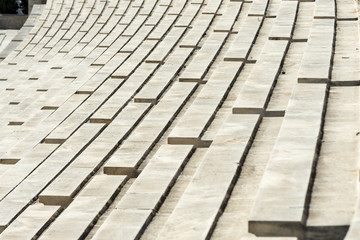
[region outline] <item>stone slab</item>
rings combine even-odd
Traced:
[[[261,114],[264,112],[269,100],[271,93],[281,69],[281,67],[287,51],[289,43],[285,40],[269,40],[265,45],[263,50],[258,60],[247,79],[234,104],[232,111],[236,114]]]
[[[298,82],[305,83],[325,83],[329,82],[331,64],[331,60],[333,55],[332,48],[333,50],[333,45],[335,29],[335,23],[333,19],[314,19],[311,30],[307,46],[304,53],[299,71]]]
[[[235,39],[231,44],[229,49],[226,53],[224,59],[226,61],[245,61],[249,55],[252,47],[255,42],[264,18],[254,17],[247,17],[244,22],[244,23],[239,30]]]
[[[9,239],[18,240],[31,239],[36,236],[37,233],[40,232],[50,224],[52,218],[60,212],[60,207],[56,206],[44,206],[41,204],[35,204],[28,207],[25,211],[20,214],[14,222],[1,233],[0,238],[1,240]]]
[[[128,138],[126,142],[120,146],[117,150],[111,157],[104,167],[104,172],[107,174],[127,174],[131,176],[133,175],[136,169],[142,161],[144,156],[149,153],[154,144],[161,135],[167,128],[168,124],[172,122],[175,117],[196,88],[196,83],[175,83],[164,96],[160,102],[152,109],[135,130]]]
[[[259,236],[296,236],[301,237],[304,232],[303,228],[307,217],[306,214],[309,202],[309,194],[311,193],[312,177],[318,149],[318,145],[320,141],[326,94],[326,85],[320,84],[298,84],[294,89],[279,134],[263,177],[260,186],[254,207],[249,218],[249,231]]]
[[[221,103],[238,75],[243,66],[243,62],[221,62],[217,67],[214,73],[210,77],[206,84],[192,104],[176,125],[169,135],[168,140],[168,144],[189,144],[197,146],[201,146],[203,144],[208,144],[201,141],[201,138],[206,128],[211,122],[215,114],[218,107]],[[188,128],[190,124],[191,128]]]
[[[216,223],[226,198],[227,193],[243,157],[250,141],[256,131],[259,120],[259,115],[231,115],[222,126],[209,149],[203,159],[194,176],[159,234],[158,239],[207,239],[211,233],[211,231]]]
[[[102,211],[107,208],[107,202],[116,196],[116,195],[119,190],[127,180],[127,176],[119,176],[97,175],[91,180],[74,200],[39,238],[40,239],[76,239],[83,237],[83,234],[86,234],[91,223],[95,220],[97,215]],[[70,223],[72,227],[65,232],[64,231],[69,225]]]

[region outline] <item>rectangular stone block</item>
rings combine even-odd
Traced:
[[[335,19],[336,15],[335,8],[335,1],[333,0],[315,0],[315,4],[314,19]]]
[[[180,43],[180,47],[185,48],[196,48],[201,40],[206,31],[209,27],[212,21],[213,21],[214,15],[206,14],[202,14],[196,22],[188,32],[185,37]]]
[[[140,164],[145,156],[149,153],[155,143],[167,128],[168,124],[172,122],[175,117],[184,105],[195,89],[197,84],[193,83],[175,83],[167,92],[159,103],[154,106],[153,108],[126,140],[111,157],[104,167],[104,172],[107,174],[127,174],[131,176],[135,174],[137,168]]]
[[[318,152],[326,98],[326,85],[320,84],[298,84],[295,88],[287,108],[283,122],[269,161],[261,182],[254,207],[249,218],[249,231],[259,236],[296,236],[301,237],[304,232],[304,228],[307,215],[306,215],[309,202],[309,194],[311,193],[312,175],[315,170],[314,166]]]
[[[235,39],[231,44],[229,49],[226,53],[224,59],[226,61],[246,61],[250,53],[252,47],[255,41],[263,21],[263,18],[256,17],[252,17],[248,16],[245,20],[244,23],[239,30]]]
[[[331,65],[331,60],[333,55],[332,48],[333,50],[333,45],[335,29],[335,23],[333,19],[314,19],[313,22],[309,38],[302,61],[299,71],[298,82],[303,83],[327,83],[329,80],[330,69]]]
[[[227,36],[227,33],[212,33],[204,44],[199,51],[196,52],[195,55],[189,64],[181,74],[179,77],[179,81],[184,81],[188,82],[191,81],[198,82],[202,82],[205,76],[211,65],[217,56],[221,49]]]
[[[254,0],[252,4],[250,10],[249,8],[248,16],[260,16],[264,17],[266,13],[266,12],[269,2],[268,0]]]
[[[297,14],[299,3],[296,1],[282,1],[280,7],[279,11],[274,24],[271,30],[269,37],[270,40],[290,40],[292,37],[293,32],[295,25],[295,21]]]
[[[48,224],[50,224],[52,217],[59,213],[61,207],[55,206],[44,206],[41,204],[35,204],[30,206],[23,212],[1,233],[0,238],[2,240],[9,239],[20,240],[27,239],[31,239]]]
[[[173,144],[188,144],[205,147],[209,143],[202,142],[201,138],[204,132],[204,130],[210,123],[219,105],[220,105],[243,66],[243,62],[221,62],[217,67],[212,75],[206,84],[192,104],[173,129],[168,138],[168,143]]]
[[[221,207],[227,194],[228,190],[232,183],[237,170],[244,157],[251,140],[255,133],[259,123],[259,115],[231,115],[221,127],[212,144],[203,159],[195,174],[158,236],[159,239],[168,239],[174,237],[180,239],[206,239],[210,234],[219,217],[221,211]]]
[[[40,239],[65,239],[63,238],[72,239],[78,239],[82,237],[84,233],[88,230],[88,226],[93,222],[98,214],[105,209],[108,201],[112,199],[127,180],[127,176],[118,176],[98,175],[93,178],[90,181],[74,200],[49,227],[44,234],[41,235]],[[68,227],[70,223],[71,228]],[[66,231],[63,229],[69,229]]]
[[[242,6],[242,2],[231,2],[226,5],[226,8],[224,12],[219,20],[219,22],[215,25],[214,30],[214,32],[231,32],[234,24],[241,10]]]
[[[236,100],[233,106],[233,113],[238,114],[262,114],[267,106],[271,93],[281,69],[282,63],[288,48],[289,43],[285,40],[269,40],[265,45],[263,50],[260,56],[247,79]]]
[[[181,70],[190,56],[193,51],[193,49],[176,48],[169,58],[167,60],[165,64],[160,67],[158,71],[154,74],[144,87],[143,87],[139,93],[137,93],[134,99],[135,102],[146,102],[155,103],[160,97],[169,85],[174,79]]]

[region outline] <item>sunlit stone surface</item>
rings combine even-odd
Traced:
[[[358,2],[354,0],[251,0],[47,0],[47,4],[36,4],[21,30],[0,30],[0,239],[13,240],[39,239],[60,240],[68,239],[105,240],[120,239],[167,240],[171,239],[192,240],[208,239],[231,240],[360,240],[359,156],[360,120],[360,68]]]

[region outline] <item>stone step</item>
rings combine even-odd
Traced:
[[[243,62],[220,62],[212,75],[200,92],[197,97],[170,133],[168,139],[168,144],[187,144],[194,145],[198,147],[210,145],[208,141],[202,141],[201,138],[204,132],[211,122],[215,115],[217,110],[231,88],[243,66]],[[191,129],[189,126],[190,123]]]
[[[351,0],[346,0],[337,2],[336,1],[337,20],[344,21],[357,21],[358,19],[358,7],[357,3]]]
[[[332,19],[314,19],[313,21],[311,30],[308,42],[303,56],[302,61],[299,72],[298,78],[298,82],[303,83],[325,83],[329,82],[330,74],[331,63],[333,55],[332,51],[333,47],[335,30],[335,21]]]
[[[145,62],[150,63],[159,63],[163,64],[164,63],[166,58],[178,43],[180,39],[184,36],[186,29],[187,28],[172,28],[170,31],[146,59]]]
[[[358,195],[357,189],[358,185],[359,174],[354,168],[358,162],[356,154],[351,154],[358,151],[357,128],[360,117],[357,110],[360,106],[358,102],[360,90],[358,86],[354,87],[331,87],[328,100],[323,133],[322,143],[316,169],[316,176],[311,197],[307,227],[316,232],[319,239],[328,239],[332,236],[337,236],[338,239],[343,239],[353,218],[354,212]],[[326,225],[326,232],[324,229]]]
[[[10,168],[9,168],[4,172],[0,175],[0,183],[2,183],[0,187],[1,191],[0,196],[0,200],[5,196],[13,189],[25,179],[33,171],[39,166],[42,165],[40,164],[60,146],[56,144],[39,144],[33,148],[32,151],[25,155],[20,159],[15,159],[11,158],[7,159],[1,159],[1,162],[16,162],[16,164]]]
[[[205,4],[207,5],[202,9],[202,14],[216,14],[222,2],[221,0],[211,0],[213,1],[209,1]]]
[[[358,22],[356,21],[337,21],[336,25],[337,25],[336,35],[335,48],[333,63],[331,74],[331,84],[334,85],[346,86],[347,85],[358,85],[360,81],[360,62],[358,46],[359,39]]]
[[[146,58],[158,42],[159,41],[153,40],[147,40],[142,43],[128,59],[111,75],[111,78],[114,78],[127,79],[137,68]]]
[[[53,154],[20,183],[19,185],[8,194],[1,199],[0,206],[0,226],[4,227],[8,225],[33,199],[37,197],[40,192],[79,154],[98,133],[102,128],[104,124],[85,124],[73,135]]]
[[[191,61],[185,69],[179,76],[179,81],[190,82],[203,82],[206,74],[221,50],[228,35],[227,33],[212,33],[200,49],[201,50],[197,51]]]
[[[136,94],[134,98],[135,102],[146,102],[155,103],[161,96],[167,88],[174,80],[177,75],[181,70],[190,56],[194,50],[190,48],[176,48],[173,53],[172,53],[164,64],[159,69],[150,79],[146,85],[142,88],[140,92]]]
[[[101,105],[121,84],[123,80],[119,81],[114,79],[109,79],[95,92],[79,107],[67,118],[52,131],[45,139],[45,143],[61,143],[65,141],[87,120],[94,111],[98,109]]]
[[[177,18],[177,16],[175,15],[166,15],[156,27],[148,37],[147,39],[152,40],[162,40],[163,38],[169,30],[173,25]]]
[[[117,150],[111,157],[104,167],[104,172],[107,174],[125,174],[133,176],[144,158],[151,150],[154,144],[156,143],[184,105],[195,89],[197,85],[194,83],[175,83],[164,96],[158,104],[154,106],[147,116],[142,121],[132,134],[127,139]]]
[[[310,32],[312,25],[314,10],[315,6],[315,2],[299,2],[298,14],[297,15],[296,22],[292,39],[292,41],[303,42],[307,42]]]
[[[78,239],[83,237],[87,233],[89,228],[91,228],[91,224],[97,221],[96,216],[108,208],[108,201],[111,201],[118,193],[127,180],[127,176],[119,176],[97,175],[91,180],[69,206],[63,211],[40,237],[39,239],[49,239],[53,240],[58,239]],[[70,224],[71,228],[68,228]],[[65,232],[64,229],[68,229]]]
[[[105,239],[111,236],[122,236],[122,239],[133,239],[129,236],[138,236],[146,226],[149,219],[161,204],[163,199],[174,183],[192,152],[192,146],[182,146],[162,145],[122,198],[110,215],[100,228],[94,237],[94,239]],[[140,212],[143,217],[134,219],[133,221],[127,221],[129,216],[126,214],[119,214],[128,211]],[[113,228],[115,218],[118,223],[119,222],[123,223],[120,228]],[[121,235],[125,232],[126,230],[126,235]]]
[[[344,239],[345,240],[356,240],[358,237],[360,233],[360,198],[358,195],[356,207],[354,211],[354,216],[350,225],[350,227]],[[358,191],[360,190],[358,184]]]
[[[271,40],[290,40],[292,37],[298,10],[299,2],[295,1],[282,1],[280,7],[279,11],[273,26],[270,33],[269,38]]]
[[[298,72],[299,70],[303,54],[306,47],[307,42],[292,42],[289,47],[289,49],[284,60],[284,64],[283,65],[280,73],[277,79],[276,85],[273,91],[268,105],[266,109],[266,114],[272,113],[274,114],[281,111],[284,113],[288,105],[289,100],[290,100],[293,89],[297,83]],[[281,115],[284,116],[284,114]]]
[[[29,134],[25,136],[13,146],[7,149],[6,153],[1,156],[1,158],[8,159],[21,159],[23,155],[29,152],[33,147],[42,142],[45,137],[57,126],[65,119],[67,118],[69,114],[81,104],[87,97],[87,95],[79,95],[75,94],[65,103],[57,109],[46,119],[41,123],[41,128],[36,128],[36,131],[33,131]],[[45,106],[48,107],[53,107],[51,106]]]
[[[229,2],[226,6],[226,8],[222,14],[222,15],[219,20],[215,25],[214,28],[214,32],[231,32],[235,23],[242,8],[242,2]]]
[[[109,216],[103,228],[100,228],[98,232],[94,235],[93,240],[106,240],[110,238],[120,239],[136,239],[140,238],[142,232],[144,231],[138,223],[141,222],[149,223],[151,219],[152,211],[150,210],[145,210],[123,209],[115,209]],[[116,229],[119,231],[108,231],[108,229]],[[128,226],[125,228],[119,228],[119,226]],[[101,230],[106,229],[103,231]]]
[[[250,53],[252,47],[255,42],[261,26],[263,22],[263,18],[255,17],[247,17],[238,32],[235,38],[231,44],[229,49],[226,53],[224,59],[226,61],[246,61]]]
[[[197,4],[189,4],[183,12],[180,17],[176,22],[174,26],[177,27],[184,28],[182,27],[189,28],[194,19],[197,15],[201,7],[201,5]]]
[[[170,8],[168,12],[169,15],[180,15],[180,14],[184,9],[184,8],[187,3],[187,1],[183,0],[179,0],[181,1],[173,1]],[[191,4],[187,5],[190,6],[191,6]]]
[[[203,14],[199,16],[197,20],[193,25],[184,38],[181,42],[180,45],[181,48],[194,48],[198,47],[199,44],[212,22],[214,18],[214,15],[210,14]]]
[[[236,174],[244,159],[248,148],[254,136],[260,120],[259,115],[231,115],[222,126],[209,149],[204,157],[202,162],[188,186],[160,232],[158,239],[207,239],[215,225],[224,205],[230,188],[234,181]]]
[[[314,19],[335,19],[336,15],[335,6],[335,0],[315,0],[315,4]]]
[[[283,118],[263,117],[249,151],[247,154],[243,164],[241,167],[241,172],[234,186],[225,208],[217,223],[211,238],[212,240],[232,239],[234,235],[241,239],[246,238],[245,236],[253,235],[248,233],[248,218],[255,202],[258,189],[269,159],[279,131],[282,123]],[[258,237],[254,237],[254,240],[258,239]]]
[[[289,42],[285,40],[270,40],[266,42],[261,54],[250,74],[248,77],[235,102],[232,109],[233,113],[238,114],[263,114],[265,111],[273,89],[276,83],[277,78],[280,73],[281,67],[288,49]]]
[[[130,103],[104,130],[73,162],[39,195],[39,201],[47,205],[61,205],[65,207],[69,204],[81,188],[87,181],[102,165],[109,157],[112,153],[125,139],[136,126],[149,109],[150,104],[144,103],[138,104]]]
[[[150,40],[148,41],[146,41],[146,39],[150,33],[154,30],[154,28],[153,26],[149,26],[143,25],[134,36],[126,36],[131,38],[129,40],[119,52],[125,52],[132,53],[144,42],[150,42]]]
[[[35,236],[50,224],[52,218],[56,216],[60,211],[60,207],[56,206],[44,206],[41,204],[35,204],[30,206],[15,219],[11,224],[11,225],[4,230],[0,229],[2,231],[0,237],[1,240],[9,239],[18,240],[31,239]]]
[[[301,238],[303,235],[303,230],[307,216],[307,211],[311,194],[312,178],[314,173],[321,136],[323,119],[326,103],[326,94],[327,88],[325,84],[297,84],[294,90],[286,111],[284,119],[270,159],[261,182],[254,207],[249,218],[249,231],[259,236],[295,236]]]
[[[269,0],[254,0],[252,3],[250,10],[249,8],[248,16],[258,16],[265,17],[267,8],[268,8],[269,2]]]
[[[121,86],[99,109],[95,111],[95,112],[90,118],[90,122],[99,122],[110,123],[114,118],[139,90],[143,87],[146,82],[152,75],[156,69],[160,65],[154,64],[143,63]]]

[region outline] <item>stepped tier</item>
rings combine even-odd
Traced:
[[[117,0],[47,0],[46,5],[35,5],[24,26],[18,31],[0,30],[0,239],[74,239],[99,240],[118,239],[167,240],[171,239],[308,240],[351,240],[360,238],[360,197],[359,188],[360,144],[360,69],[358,1],[352,0]]]

